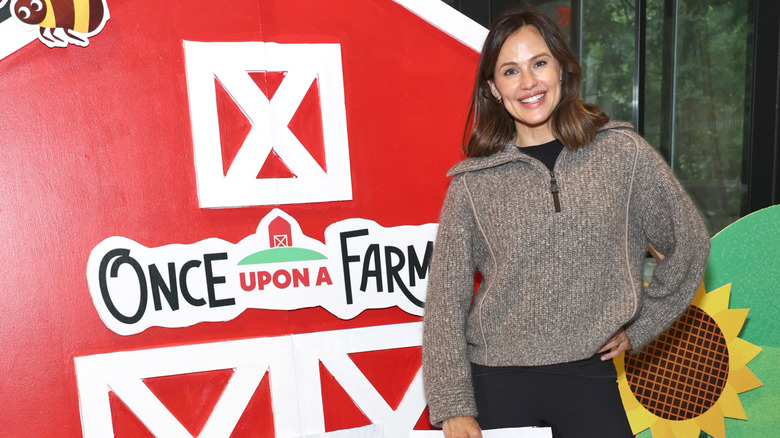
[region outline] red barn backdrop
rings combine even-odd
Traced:
[[[461,157],[459,150],[478,53],[420,16],[392,0],[294,1],[258,0],[208,1],[108,0],[104,25],[80,45],[64,36],[66,47],[50,48],[37,39],[0,58],[0,185],[0,264],[3,271],[1,428],[3,437],[92,437],[111,429],[117,437],[146,437],[164,429],[166,436],[295,436],[368,426],[382,418],[415,416],[416,429],[427,429],[427,417],[407,389],[419,380],[419,301],[424,300],[425,258],[446,187],[445,171]],[[274,222],[292,242],[273,242],[265,225]],[[18,25],[11,16],[1,29]]]

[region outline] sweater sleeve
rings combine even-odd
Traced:
[[[464,175],[459,175],[451,181],[441,212],[426,295],[423,336],[423,377],[431,424],[440,426],[444,419],[456,416],[477,416],[475,405],[465,331],[466,321],[472,299],[476,266],[473,245],[475,226]]]
[[[670,325],[688,308],[702,279],[709,253],[710,241],[708,233],[697,209],[666,163],[656,151],[640,139],[640,153],[637,168],[635,197],[632,202],[643,232],[648,242],[665,257],[656,266],[649,286],[643,287],[638,317],[625,328],[632,345],[632,351],[636,352],[652,341]]]

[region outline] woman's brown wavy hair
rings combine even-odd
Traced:
[[[600,110],[597,106],[585,103],[579,98],[582,79],[581,69],[577,60],[555,23],[535,8],[526,5],[503,12],[492,25],[482,50],[473,94],[469,111],[469,123],[464,134],[463,152],[467,157],[486,156],[499,151],[513,138],[515,130],[513,118],[499,102],[492,95],[488,80],[492,80],[500,50],[507,39],[523,27],[530,25],[536,27],[545,41],[553,57],[559,62],[562,72],[561,99],[551,116],[551,125],[553,134],[566,148],[576,149],[590,143],[595,137],[597,130],[609,121],[609,117]]]

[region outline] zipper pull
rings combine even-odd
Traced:
[[[553,197],[555,212],[561,212],[559,196],[559,190],[557,182],[553,171],[550,172],[551,180],[550,182],[551,186],[551,193]]]

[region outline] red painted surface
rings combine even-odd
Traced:
[[[145,379],[144,383],[151,391],[168,409],[192,435],[197,437],[203,429],[208,418],[208,414],[213,410],[233,373],[233,369],[204,372],[151,378]]]
[[[288,125],[292,133],[300,140],[302,144],[307,145],[307,149],[323,170],[327,172],[327,167],[325,161],[325,149],[323,141],[323,128],[321,120],[321,113],[319,105],[320,96],[319,98],[318,80],[311,84],[311,85],[292,119]]]
[[[408,348],[354,353],[349,355],[352,360],[382,396],[391,408],[395,410],[399,406],[408,387],[418,370],[419,359],[421,355],[421,347]]]
[[[345,429],[355,428],[371,424],[371,421],[363,414],[350,397],[326,368],[320,364],[320,376],[322,384],[323,408],[325,423],[325,429],[327,432]]]
[[[113,426],[115,433],[115,438],[156,438],[148,431],[143,424],[123,402],[112,392],[109,395],[112,413]]]
[[[245,117],[241,109],[229,95],[219,80],[215,78],[215,85],[219,125],[220,143],[222,147],[223,169],[223,174],[226,174],[237,154],[240,148],[250,131],[252,126],[250,121]]]
[[[266,374],[254,394],[232,434],[230,438],[240,438],[269,437],[274,436],[274,429],[269,381],[268,375]]]
[[[182,41],[273,41],[283,43],[341,43],[353,192],[353,201],[280,206],[297,220],[306,234],[321,240],[328,224],[352,217],[372,219],[385,226],[436,222],[447,181],[444,172],[460,158],[459,148],[477,54],[389,0],[296,1],[293,7],[289,2],[261,0],[167,2],[136,0],[110,2],[111,19],[86,48],[50,49],[36,41],[0,61],[3,91],[0,95],[0,230],[3,289],[0,348],[3,352],[0,422],[3,437],[57,436],[79,437],[81,430],[73,357],[101,353],[415,321],[420,320],[397,309],[368,311],[349,321],[340,320],[320,308],[287,312],[250,310],[230,321],[176,329],[152,328],[134,336],[122,337],[108,330],[97,316],[87,289],[85,266],[92,247],[111,235],[125,236],[149,247],[175,243],[191,243],[215,236],[235,243],[255,231],[258,222],[273,206],[209,210],[198,208]],[[256,419],[270,419],[266,378],[234,436],[271,436],[271,429],[256,430]],[[140,437],[149,435],[117,397],[112,399],[117,436]],[[353,424],[354,411],[345,403],[341,420],[339,404],[328,408],[328,425]],[[229,141],[237,141],[247,130],[238,114]],[[317,136],[319,127],[295,126],[301,136]],[[188,419],[196,430],[203,420],[199,417]]]

